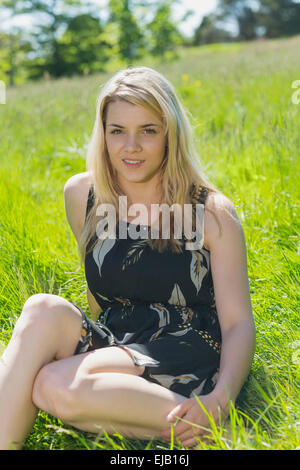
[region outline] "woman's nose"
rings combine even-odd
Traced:
[[[140,149],[141,147],[138,137],[134,135],[128,135],[126,139],[125,146],[125,148],[129,151],[135,151]]]

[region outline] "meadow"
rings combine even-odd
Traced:
[[[232,430],[230,437],[222,428],[212,428],[210,442],[199,442],[198,449],[271,450],[299,450],[299,375],[300,353],[299,318],[299,221],[300,104],[292,103],[292,83],[300,78],[300,37],[286,39],[215,45],[180,50],[180,59],[169,64],[146,59],[136,65],[148,65],[162,72],[174,85],[192,122],[199,156],[208,178],[234,203],[243,227],[247,246],[249,279],[252,305],[256,325],[257,343],[251,372],[229,417]],[[2,350],[8,342],[15,323],[27,298],[36,293],[42,292],[58,294],[79,305],[88,313],[84,271],[80,266],[76,242],[65,217],[63,197],[63,185],[71,175],[85,171],[85,153],[94,122],[96,101],[101,86],[121,64],[114,63],[108,73],[90,76],[38,81],[7,90],[6,105],[0,105],[0,338]],[[40,411],[35,425],[24,445],[24,449],[116,449],[143,449],[156,450],[181,449],[177,442],[129,440],[119,435],[100,437],[79,431]]]

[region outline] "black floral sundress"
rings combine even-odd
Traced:
[[[203,247],[196,250],[183,249],[182,253],[175,253],[170,250],[161,253],[147,245],[147,238],[133,239],[129,236],[123,239],[119,238],[119,228],[117,223],[116,237],[98,241],[94,249],[87,254],[85,260],[85,274],[88,287],[102,310],[97,321],[93,322],[78,306],[74,304],[81,311],[83,319],[82,335],[75,352],[77,354],[97,349],[97,322],[105,325],[113,335],[112,346],[120,346],[130,351],[136,365],[146,366],[142,377],[187,397],[206,394],[212,391],[217,381],[220,360],[221,334],[216,307],[210,261],[210,251]],[[194,201],[205,205],[207,191],[204,187],[193,187]],[[146,225],[135,225],[120,219],[119,223],[135,229],[142,234],[150,228]],[[93,203],[93,187],[91,185],[87,203],[86,216]]]

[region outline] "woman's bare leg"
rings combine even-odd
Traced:
[[[37,409],[32,402],[32,389],[35,378],[41,367],[55,359],[65,358],[73,354],[80,337],[82,325],[81,315],[78,309],[65,299],[59,296],[48,294],[37,294],[30,297],[25,303],[21,314],[15,326],[12,337],[0,360],[0,449],[3,450],[12,448],[17,449],[21,447],[36,418]]]
[[[78,355],[46,365],[39,373],[35,382],[33,392],[33,401],[38,407],[55,416],[65,423],[82,430],[101,434],[101,426],[109,435],[116,430],[125,437],[148,439],[158,436],[159,432],[168,426],[166,419],[169,412],[186,398],[139,376],[144,368],[135,367],[132,359],[123,349],[116,347],[109,347]]]

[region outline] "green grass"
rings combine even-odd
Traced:
[[[230,419],[232,430],[230,438],[222,429],[214,429],[209,443],[199,443],[199,449],[299,449],[299,364],[300,360],[299,311],[299,191],[300,105],[291,104],[292,82],[300,77],[300,37],[289,39],[211,46],[181,50],[179,60],[166,65],[146,59],[142,63],[158,69],[171,80],[189,113],[194,128],[197,147],[208,176],[234,203],[244,228],[247,246],[250,287],[257,332],[257,345],[251,373],[240,394],[236,408],[231,410]],[[87,309],[84,270],[78,267],[77,248],[64,214],[63,185],[71,175],[85,171],[85,150],[93,126],[96,99],[101,86],[114,71],[112,66],[111,73],[86,77],[29,83],[7,91],[7,105],[0,105],[0,188],[0,340],[6,345],[24,303],[30,295],[40,292],[55,293]],[[99,438],[64,425],[41,411],[33,429],[25,444],[25,449],[180,449],[177,443],[166,444],[158,440],[151,442],[125,439],[118,435]]]

